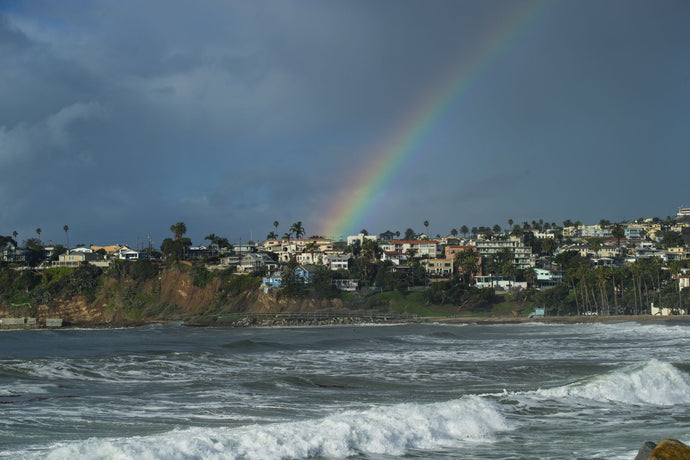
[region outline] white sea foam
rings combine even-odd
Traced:
[[[347,411],[321,419],[277,424],[248,426],[236,429],[191,428],[154,436],[119,439],[91,439],[82,442],[56,445],[51,448],[48,458],[82,458],[99,459],[122,458],[155,459],[217,458],[230,459],[272,459],[330,457],[340,458],[360,454],[402,455],[414,449],[435,449],[458,446],[465,442],[488,442],[496,433],[512,428],[492,402],[473,396],[448,402],[423,405],[409,404],[373,408],[365,411]]]
[[[613,401],[627,404],[667,406],[690,403],[690,377],[670,364],[653,359],[642,364],[634,365],[575,383],[555,388],[539,390],[535,393],[541,396],[551,398],[560,398],[571,397],[592,400],[602,402]]]

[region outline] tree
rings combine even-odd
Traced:
[[[557,244],[554,238],[546,238],[542,243],[542,251],[551,257],[557,248]]]
[[[300,239],[305,233],[305,230],[303,226],[301,221],[296,222],[291,225],[290,229],[290,233],[294,233],[296,239]]]
[[[462,225],[460,229],[460,232],[466,237],[469,232],[469,227],[468,229],[467,225]]]
[[[376,240],[365,239],[362,244],[361,249],[362,247],[362,256],[371,261],[374,262],[380,258],[382,252]]]
[[[450,233],[453,237],[457,237],[458,233],[458,230],[456,228],[452,228],[454,229],[451,229]]]
[[[462,270],[462,274],[465,284],[469,285],[470,282],[478,272],[479,267],[478,262],[478,255],[472,248],[465,248],[462,252],[458,252],[455,257],[455,264]]]
[[[680,262],[676,260],[671,260],[668,264],[673,277],[678,283],[678,289],[679,309],[683,310],[682,309],[682,302],[680,278],[681,266]]]
[[[217,236],[213,233],[210,234],[203,238],[209,241],[209,246],[211,250],[211,255],[213,255],[213,251],[214,245],[215,244],[217,240]]]
[[[187,231],[186,225],[182,222],[178,222],[177,224],[171,225],[170,230],[173,234],[175,240],[180,240]]]
[[[524,233],[522,228],[517,224],[515,224],[512,229],[510,235],[514,237],[520,238],[522,237]]]
[[[40,240],[40,236],[42,232],[42,229],[40,227],[35,230],[38,236],[39,242]]]
[[[16,230],[12,232],[13,237],[16,242],[18,234],[18,233]]]
[[[424,225],[426,229],[426,234],[429,235],[429,230],[428,232],[429,226],[429,222],[430,221],[426,220],[424,221]]]
[[[494,234],[498,235],[502,233],[502,229],[501,229],[500,225],[497,224],[493,226],[492,230]]]
[[[267,235],[266,239],[268,240],[273,239],[277,239],[278,237],[277,233],[275,231],[272,231]]]
[[[404,238],[407,240],[412,240],[416,239],[416,235],[414,230],[410,228],[407,228],[405,232]]]
[[[69,229],[68,225],[64,225],[63,229],[66,235],[67,247],[68,248],[70,248],[69,237],[68,233]]]
[[[278,232],[278,229],[279,223],[277,220],[273,222],[273,225],[275,229],[274,232],[277,236]]]
[[[620,248],[620,243],[622,238],[624,237],[625,233],[623,226],[619,223],[615,223],[612,229],[612,236],[616,239],[617,245],[617,247]]]
[[[365,236],[369,235],[368,231],[365,229],[361,229],[359,233]]]

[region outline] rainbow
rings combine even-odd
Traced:
[[[361,174],[355,178],[328,208],[330,211],[323,221],[319,234],[333,238],[338,238],[358,230],[357,226],[362,225],[405,165],[411,162],[420,150],[419,146],[432,129],[448,111],[455,101],[468,91],[484,72],[505,50],[542,8],[547,3],[539,1],[524,3],[520,2],[512,9],[503,14],[484,35],[481,42],[469,59],[464,59],[452,68],[439,82],[428,89],[414,106],[396,126],[391,135],[369,156],[373,159],[361,169]]]

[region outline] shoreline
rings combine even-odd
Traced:
[[[662,322],[667,323],[690,324],[690,315],[661,316],[641,315],[597,316],[550,316],[535,318],[506,316],[463,316],[401,317],[394,315],[377,314],[371,315],[350,315],[319,317],[320,315],[293,316],[288,313],[280,317],[264,317],[260,315],[247,314],[232,321],[218,321],[210,322],[180,319],[124,322],[116,324],[83,324],[73,323],[59,327],[2,327],[3,330],[47,330],[90,329],[94,330],[105,329],[135,328],[159,324],[179,324],[186,327],[208,328],[243,328],[266,327],[308,327],[331,326],[404,324],[464,324],[487,325],[536,323],[547,324],[582,324],[635,322],[639,323]]]
[[[690,323],[690,315],[663,316],[641,315],[590,316],[548,316],[537,318],[519,317],[515,317],[507,316],[481,317],[482,316],[427,317],[422,317],[418,318],[417,322],[434,323],[461,324],[508,324],[529,323],[560,324],[603,323],[640,322],[685,322]]]
[[[505,316],[477,316],[423,317],[405,318],[383,315],[364,316],[350,315],[324,317],[318,318],[319,314],[312,316],[293,316],[289,314],[279,317],[265,317],[248,314],[232,321],[208,323],[196,323],[192,321],[184,321],[183,325],[189,327],[241,328],[262,327],[302,327],[325,326],[343,326],[365,324],[468,324],[486,325],[507,324],[537,323],[548,324],[583,324],[636,322],[640,323],[659,322],[674,322],[682,324],[686,323],[690,325],[690,315],[674,316],[631,315],[611,316],[552,316],[536,318]]]

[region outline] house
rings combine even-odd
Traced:
[[[476,276],[476,288],[493,288],[501,290],[527,289],[527,282],[519,282],[515,281],[515,278],[508,278],[501,276],[487,275],[489,276]]]
[[[358,288],[358,284],[359,280],[357,279],[334,279],[333,284],[336,288],[342,291],[355,292]]]
[[[559,270],[550,270],[542,268],[533,268],[536,275],[536,287],[539,289],[547,289],[553,287],[559,283],[563,281],[563,271]]]
[[[122,246],[112,254],[111,258],[115,259],[124,260],[135,260],[141,257],[141,253],[138,251],[132,249],[127,246]]]
[[[69,250],[58,256],[58,260],[52,262],[52,266],[57,267],[77,267],[83,263],[87,262],[88,263],[99,266],[108,266],[109,264],[104,255],[92,251],[90,248],[82,248],[86,250]]]
[[[381,258],[381,261],[390,261],[394,265],[399,266],[401,262],[407,262],[407,255],[399,251],[384,251]]]
[[[324,254],[323,261],[321,262],[331,270],[348,269],[351,255],[340,252],[331,252],[331,253]]]
[[[324,252],[334,250],[332,240],[323,238],[310,238],[308,239],[270,239],[263,242],[261,246],[265,252],[278,254],[280,262],[287,262],[298,254],[305,252]]]
[[[495,254],[499,253],[505,250],[512,252],[513,256],[513,266],[518,269],[524,269],[534,267],[536,262],[530,246],[525,246],[520,238],[512,237],[507,240],[481,240],[477,241],[477,252],[484,258],[490,258]]]
[[[100,251],[104,252],[108,259],[133,260],[140,258],[142,256],[141,252],[132,249],[126,245],[118,244],[103,246],[92,245],[88,248],[76,248],[71,251],[73,252],[83,250],[91,252],[96,252]]]
[[[307,284],[309,283],[314,272],[318,267],[314,265],[299,265],[295,270],[295,280]],[[283,272],[277,272],[262,278],[262,284],[266,287],[281,287],[285,273]]]
[[[378,237],[375,235],[369,235],[362,233],[357,234],[359,235],[349,236],[347,238],[347,245],[349,246],[358,242],[360,246],[367,240],[373,241],[377,241]]]
[[[678,208],[677,218],[678,217],[685,217],[690,216],[690,207],[682,206]]]
[[[282,273],[278,272],[275,273],[262,278],[262,283],[264,287],[281,287],[282,285]]]
[[[680,246],[682,247],[671,247],[667,248],[668,258],[670,260],[680,260],[688,258],[690,253],[686,247]]]
[[[254,272],[262,269],[266,269],[270,271],[276,269],[278,265],[267,253],[248,253],[241,256],[238,266],[238,272],[247,273]]]
[[[389,230],[380,234],[379,233],[379,238],[384,241],[389,241],[393,240],[396,236],[397,235]]]
[[[410,251],[414,251],[415,257],[437,258],[437,241],[433,240],[395,240],[388,242],[382,242],[379,247],[385,252],[398,252],[406,254]]]
[[[452,259],[425,259],[421,261],[421,264],[429,275],[439,277],[450,277],[454,272],[454,264]]]

